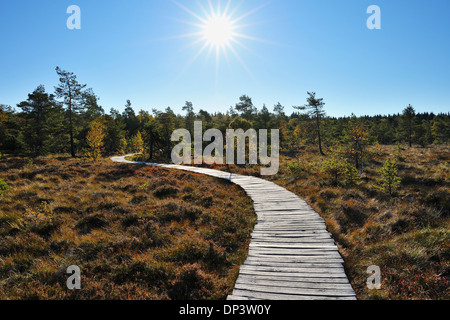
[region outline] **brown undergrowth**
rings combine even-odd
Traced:
[[[377,146],[368,149],[363,176],[352,185],[347,184],[344,177],[336,177],[326,172],[323,165],[332,155],[331,150],[324,158],[313,148],[306,147],[295,156],[282,156],[280,170],[277,175],[266,178],[295,193],[306,201],[325,219],[328,229],[332,234],[345,261],[346,272],[359,299],[450,299],[450,147],[438,145],[425,148],[402,146]],[[394,160],[397,164],[401,184],[392,196],[379,188],[379,170],[387,159]],[[202,166],[247,175],[260,176],[260,166],[212,165]],[[375,264],[381,268],[382,283],[381,290],[369,290],[366,285],[368,277],[367,268]]]
[[[0,177],[9,187],[0,198],[0,299],[224,299],[232,291],[239,269],[247,254],[250,235],[256,220],[251,201],[242,190],[226,181],[184,172],[140,165],[117,164],[107,160],[92,163],[81,159],[47,157],[30,160],[21,158],[1,158],[0,163]],[[80,266],[82,290],[69,291],[66,286],[67,267],[72,265]]]

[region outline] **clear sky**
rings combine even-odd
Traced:
[[[196,110],[225,111],[237,102],[242,94],[248,94],[260,110],[264,102],[270,110],[278,102],[285,106],[288,113],[294,110],[291,106],[306,104],[306,91],[314,91],[325,100],[327,113],[331,116],[398,113],[410,103],[419,111],[450,112],[450,0],[243,0],[209,0],[180,0],[69,0],[0,0],[0,103],[15,106],[41,83],[51,92],[58,81],[55,66],[75,73],[80,81],[93,88],[107,112],[113,107],[121,110],[129,98],[135,110],[172,107],[179,114],[186,100],[192,101]],[[235,19],[231,47],[220,49],[217,57],[215,47],[206,47],[198,32],[202,30],[211,9],[233,15],[227,22]],[[366,11],[371,4],[381,7],[381,30],[369,30],[365,24],[370,15]],[[81,30],[69,30],[65,23],[70,16],[66,11],[71,4],[81,8]]]

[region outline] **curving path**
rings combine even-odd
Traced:
[[[336,300],[340,299],[349,300],[356,300],[356,296],[344,271],[343,260],[329,232],[327,232],[324,220],[305,202],[293,193],[269,181],[255,177],[245,176],[210,169],[184,166],[134,162],[125,160],[130,155],[110,158],[112,161],[120,163],[143,164],[187,171],[203,174],[228,180],[242,187],[254,202],[255,211],[258,218],[252,237],[248,257],[245,263],[240,269],[239,275],[232,295],[228,296],[228,300]]]

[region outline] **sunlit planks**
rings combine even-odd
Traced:
[[[243,176],[210,169],[173,165],[168,165],[145,163],[151,165],[194,172],[229,180],[243,188],[252,199],[258,219],[252,237],[247,260],[241,268],[233,293],[227,299],[235,300],[355,300],[356,296],[349,282],[344,270],[342,258],[330,234],[327,230],[323,219],[304,201],[291,192],[269,181],[254,177]],[[112,158],[113,161],[123,163],[136,163],[125,160],[125,156]]]

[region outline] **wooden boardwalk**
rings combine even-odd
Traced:
[[[253,233],[247,260],[241,268],[233,293],[227,300],[355,300],[356,296],[344,271],[343,260],[331,235],[326,229],[325,222],[307,203],[291,192],[269,181],[260,178],[238,175],[216,170],[184,166],[141,163],[156,166],[193,172],[229,180],[243,188],[254,202],[254,206],[258,219]],[[125,156],[111,158],[112,161],[123,163],[139,163],[125,160]]]

